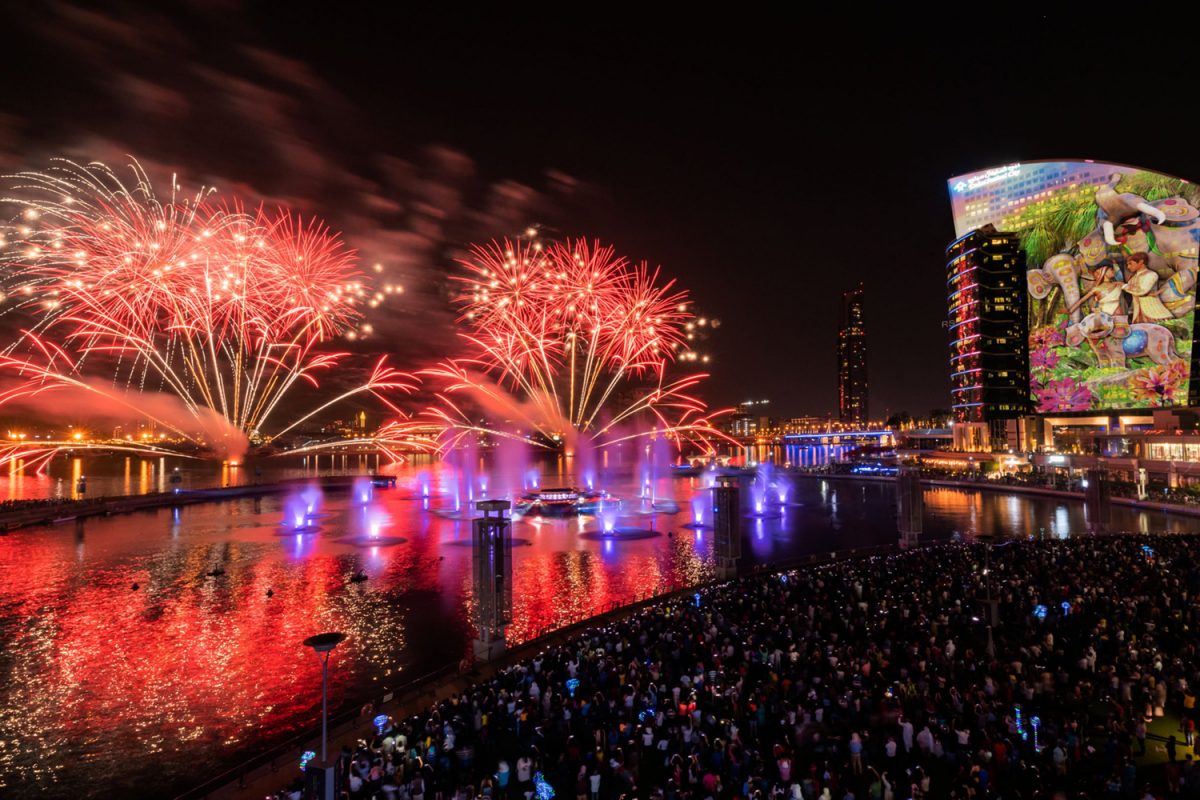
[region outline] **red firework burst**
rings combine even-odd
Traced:
[[[609,247],[581,239],[550,243],[508,239],[471,248],[470,257],[461,261],[465,274],[456,278],[463,288],[459,295],[461,335],[471,354],[425,372],[445,382],[442,405],[430,412],[457,432],[478,430],[453,396],[466,393],[496,416],[517,422],[516,427],[540,432],[546,441],[588,435],[602,445],[630,437],[627,428],[640,418],[642,433],[708,440],[715,433],[704,413],[704,403],[688,393],[705,375],[669,380],[667,370],[686,340],[687,294],[645,264],[634,265]],[[500,436],[512,433],[491,429]]]
[[[317,375],[343,361],[346,353],[322,351],[318,346],[336,336],[353,336],[367,292],[353,252],[323,223],[281,210],[247,212],[239,203],[215,204],[208,189],[188,198],[158,199],[140,166],[133,164],[134,184],[128,187],[108,167],[60,162],[48,172],[18,175],[20,216],[5,232],[2,254],[6,294],[35,320],[23,341],[34,346],[28,358],[7,357],[4,365],[44,388],[67,387],[117,395],[128,406],[130,390],[152,389],[174,395],[183,409],[197,419],[218,416],[232,433],[252,440],[269,435],[266,426],[297,382],[317,386]],[[412,383],[380,363],[365,382],[337,396],[411,389]],[[116,370],[111,390],[83,378],[84,361],[100,356]],[[326,403],[286,425],[274,424],[276,436],[330,405]],[[190,439],[186,419],[169,426]],[[4,397],[29,396],[31,389],[17,386]]]

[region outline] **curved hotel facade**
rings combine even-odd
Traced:
[[[1068,454],[1123,460],[1157,460],[1156,455],[1200,461],[1200,435],[1195,435],[1192,343],[1200,225],[1200,188],[1180,178],[1130,166],[1084,160],[1030,162],[1006,165],[951,178],[948,184],[957,239],[947,247],[948,330],[956,448],[963,450]]]

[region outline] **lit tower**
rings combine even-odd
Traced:
[[[1026,349],[1025,298],[1026,286],[1024,260],[1017,235],[998,231],[990,223],[959,238],[947,248],[948,329],[950,336],[950,372],[956,448],[966,450],[988,450],[1001,445],[1017,448],[1016,433],[1009,435],[1010,422],[1028,413],[1029,382]]]
[[[838,334],[838,368],[840,421],[844,423],[861,424],[868,420],[868,393],[866,336],[863,307],[864,289],[861,281],[857,287],[842,294],[841,318]]]
[[[738,480],[730,476],[720,476],[712,490],[712,498],[715,534],[714,553],[716,557],[716,577],[720,580],[737,578],[737,563],[741,556],[741,538],[739,522],[741,511],[739,496]]]
[[[512,621],[512,548],[511,521],[504,514],[512,508],[508,500],[482,500],[475,505],[484,514],[473,521],[472,551],[477,637],[473,644],[474,653],[477,659],[484,661],[496,658],[505,651],[505,629]]]

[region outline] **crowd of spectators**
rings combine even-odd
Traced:
[[[554,646],[407,719],[389,721],[340,754],[344,797],[408,800],[546,800],[617,800],[621,798],[843,800],[930,798],[1200,798],[1200,776],[1191,745],[1200,662],[1198,650],[1200,571],[1196,537],[1113,536],[1061,541],[1020,541],[1001,546],[955,543],[740,579],[662,603]],[[998,624],[988,633],[993,607]]]
[[[22,511],[29,509],[54,508],[80,503],[82,501],[66,497],[59,497],[0,500],[0,513]]]

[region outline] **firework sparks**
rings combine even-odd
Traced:
[[[681,348],[687,353],[688,295],[644,264],[634,265],[609,247],[581,240],[544,244],[530,237],[475,246],[462,264],[466,275],[458,276],[461,335],[472,355],[449,361],[423,372],[443,384],[439,404],[426,412],[450,430],[449,446],[471,433],[520,438],[542,445],[586,437],[601,447],[641,436],[659,435],[701,443],[707,450],[712,439],[721,437],[712,426],[704,403],[689,392],[707,376],[699,372],[675,379],[668,374]],[[474,423],[465,404],[482,408],[489,416],[515,422],[512,430]]]
[[[0,240],[4,294],[10,310],[32,321],[0,358],[0,371],[22,379],[0,392],[0,404],[17,402],[50,390],[71,390],[146,417],[196,445],[234,455],[248,443],[269,442],[346,398],[369,392],[396,411],[387,394],[412,390],[412,378],[378,361],[365,381],[289,421],[281,418],[285,398],[319,386],[319,377],[344,364],[349,354],[329,351],[328,343],[340,337],[355,338],[371,293],[350,249],[320,221],[303,219],[284,210],[247,212],[239,203],[220,203],[210,188],[182,198],[173,179],[171,197],[160,200],[140,165],[131,164],[133,183],[126,183],[104,165],[57,161],[49,171],[17,174],[13,197],[5,199],[21,211]],[[168,395],[179,413],[147,411],[146,397]],[[94,377],[100,368],[111,369],[111,378],[101,381]]]

